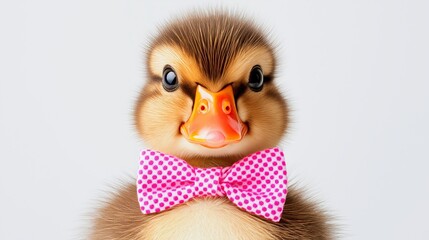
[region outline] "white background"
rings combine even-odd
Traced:
[[[291,180],[308,189],[340,222],[343,234],[340,239],[428,239],[429,195],[428,191],[429,91],[429,1],[375,1],[371,0],[347,1],[246,1],[230,3],[191,1],[80,1],[0,1],[0,239],[84,239],[88,215],[111,187],[134,176],[138,151],[144,146],[135,133],[132,118],[134,104],[144,80],[143,53],[150,35],[156,33],[156,26],[168,19],[196,7],[222,6],[242,11],[270,30],[272,39],[279,44],[279,72],[277,80],[293,109],[291,130],[282,145],[286,152]]]

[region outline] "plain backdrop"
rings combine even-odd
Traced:
[[[284,1],[137,1],[89,0],[61,1],[0,1],[0,239],[84,239],[89,223],[88,218],[111,189],[122,181],[130,181],[136,172],[138,151],[144,147],[134,130],[132,115],[135,101],[144,82],[144,50],[151,34],[156,34],[157,27],[172,17],[196,8],[203,9],[221,7],[244,13],[266,28],[271,39],[278,45],[279,71],[276,79],[292,109],[292,123],[289,133],[281,145],[286,153],[291,180],[308,189],[310,195],[321,202],[331,214],[336,215],[342,234],[340,239],[429,239],[428,219],[429,209],[428,176],[429,104],[429,1],[376,1],[372,0]]]

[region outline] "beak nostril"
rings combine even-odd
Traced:
[[[231,109],[230,102],[228,100],[224,100],[222,103],[222,107],[223,111],[225,114],[229,114],[231,113]]]
[[[198,108],[200,113],[204,114],[208,112],[208,104],[207,100],[203,99],[200,103],[199,108]]]

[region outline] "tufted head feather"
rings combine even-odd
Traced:
[[[230,14],[218,11],[206,13],[198,12],[172,22],[165,27],[153,41],[152,48],[161,45],[171,45],[178,46],[196,60],[199,66],[203,70],[206,77],[212,80],[219,79],[236,56],[241,53],[244,48],[263,47],[273,55],[273,52],[261,29],[250,22],[234,17]]]

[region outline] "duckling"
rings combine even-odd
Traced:
[[[214,11],[204,13],[198,12],[176,20],[165,26],[153,40],[147,52],[147,81],[142,90],[135,108],[135,125],[139,134],[147,146],[151,149],[183,159],[191,166],[202,168],[217,167],[228,167],[249,154],[276,146],[286,132],[289,122],[288,105],[275,84],[276,63],[275,50],[261,29],[252,22],[228,13]],[[148,215],[142,214],[137,197],[136,184],[130,184],[122,187],[99,211],[95,219],[90,239],[130,239],[159,240],[174,239],[178,240],[211,239],[233,240],[240,239],[252,240],[303,239],[333,239],[333,233],[329,216],[314,203],[306,198],[301,191],[290,186],[280,222],[272,222],[239,209],[225,197],[198,197],[162,212]]]

